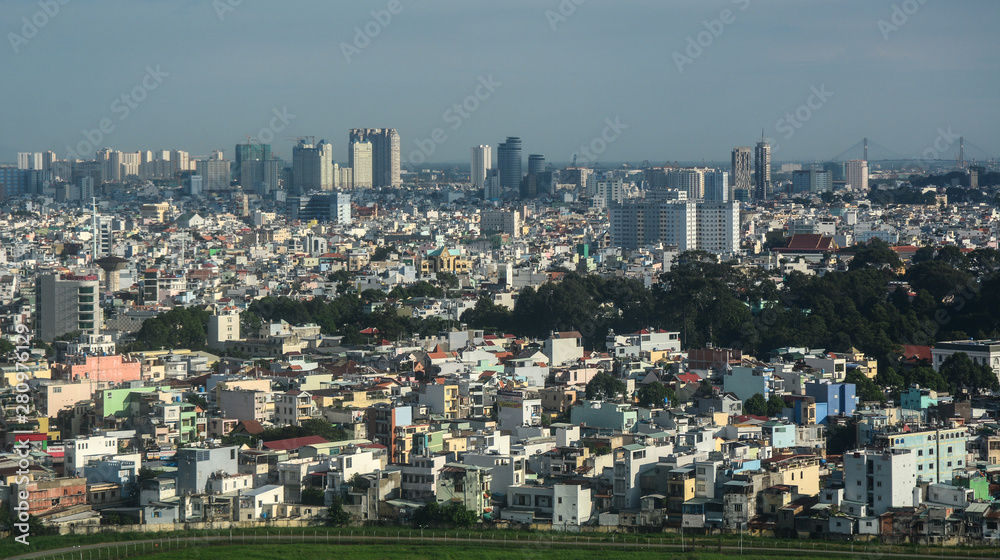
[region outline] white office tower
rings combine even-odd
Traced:
[[[658,243],[677,246],[680,251],[693,250],[697,248],[697,217],[694,202],[685,200],[674,201],[654,200],[655,201],[629,202],[610,205],[610,225],[612,244],[629,250]]]
[[[354,188],[370,188],[373,186],[372,147],[371,142],[365,141],[355,141],[350,143],[349,148],[349,162],[353,172]]]
[[[739,208],[736,203],[730,202],[688,200],[684,191],[660,189],[657,195],[642,201],[627,201],[610,205],[610,229],[612,244],[630,250],[653,244],[676,245],[679,251],[700,250],[723,254],[736,253],[739,248]]]
[[[18,158],[18,169],[27,170],[40,170],[44,169],[43,164],[43,157],[41,152],[22,152],[17,154]]]
[[[383,187],[398,186],[402,184],[401,177],[400,140],[397,130],[390,128],[357,128],[349,130],[349,163],[352,168],[357,182],[359,171],[353,159],[355,153],[351,146],[356,143],[365,143],[370,144],[370,163],[361,171],[363,186],[370,187]]]
[[[483,188],[486,183],[487,172],[492,166],[492,151],[490,145],[479,145],[471,148],[471,157],[470,180],[472,185],[477,188]]]
[[[731,200],[729,189],[729,172],[712,170],[703,174],[703,181],[704,199],[707,201],[727,202]]]
[[[845,162],[845,177],[847,184],[851,185],[854,191],[859,191],[863,192],[868,191],[868,181],[869,177],[868,168],[868,162],[864,160],[855,159]]]
[[[609,206],[613,203],[621,203],[624,199],[622,178],[616,179],[603,179],[596,181],[594,194],[591,201],[591,206],[595,208],[604,208]]]
[[[170,158],[175,172],[180,171],[187,171],[192,170],[189,152],[178,150],[173,150],[170,154]]]
[[[704,177],[703,175],[706,170],[701,168],[687,168],[667,172],[667,188],[685,191],[688,193],[688,199],[699,199],[704,198]]]
[[[704,200],[696,203],[697,229],[697,249],[719,254],[733,254],[739,250],[739,205],[734,202]]]
[[[500,181],[499,174],[497,169],[492,169],[487,172],[485,180],[483,195],[485,200],[500,200],[502,197],[502,187]]]

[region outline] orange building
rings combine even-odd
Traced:
[[[52,378],[76,382],[84,380],[91,380],[109,383],[119,383],[141,379],[141,361],[132,357],[121,355],[113,355],[109,356],[76,356],[68,357],[66,363],[56,364],[52,367]]]
[[[87,479],[72,477],[32,481],[21,484],[15,483],[12,488],[12,496],[20,497],[20,492],[26,491],[30,514],[37,516],[45,514],[55,509],[87,504],[88,497],[87,490]]]

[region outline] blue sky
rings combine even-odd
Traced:
[[[598,150],[599,162],[727,160],[732,146],[751,145],[763,132],[777,143],[774,160],[826,160],[866,137],[902,155],[920,155],[948,129],[994,156],[1000,154],[1000,66],[1000,2],[953,0],[851,0],[823,2],[805,0],[617,1],[587,0],[381,0],[369,1],[287,0],[3,0],[0,15],[5,41],[0,50],[3,73],[0,161],[14,161],[16,152],[52,150],[63,158],[106,120],[99,144],[123,150],[185,149],[198,156],[222,148],[231,157],[234,145],[249,136],[274,135],[273,151],[289,158],[295,136],[313,136],[333,142],[336,160],[345,161],[348,127],[396,127],[401,135],[404,161],[420,155],[430,162],[467,162],[471,145],[500,143],[507,136],[521,136],[525,153],[544,153],[550,161],[565,162],[584,145]],[[624,125],[608,135],[606,118]],[[288,123],[274,120],[275,111],[286,114]],[[147,80],[142,84],[150,68],[160,80]]]

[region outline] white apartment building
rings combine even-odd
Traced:
[[[893,507],[905,507],[913,505],[913,494],[917,481],[915,453],[908,449],[895,449],[880,451],[866,449],[853,451],[844,454],[844,500],[841,507],[847,514],[858,517],[878,516]]]

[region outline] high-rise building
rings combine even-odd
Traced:
[[[868,190],[868,181],[869,177],[868,168],[868,161],[857,159],[853,159],[846,162],[844,166],[846,182],[856,191],[864,192]]]
[[[37,306],[37,324],[39,336],[44,342],[52,342],[56,337],[76,331],[95,335],[100,333],[102,318],[99,298],[100,294],[99,275],[45,274],[39,277],[39,284]]]
[[[621,203],[624,199],[623,182],[621,178],[613,179],[601,179],[596,181],[596,191],[591,200],[591,206],[597,208],[605,208],[610,206],[615,203]]]
[[[521,140],[517,137],[508,137],[505,142],[498,146],[498,167],[500,182],[501,189],[519,189],[522,177],[522,162]]]
[[[43,160],[43,156],[41,152],[21,152],[17,154],[18,160],[17,168],[24,170],[44,170]]]
[[[286,205],[290,219],[305,221],[316,220],[320,222],[333,222],[339,224],[347,224],[351,222],[351,205],[349,193],[335,192],[325,192],[306,195],[288,197]]]
[[[771,197],[771,148],[768,140],[764,138],[762,133],[761,141],[756,144],[755,152],[754,171],[754,198],[758,200],[765,200]]]
[[[727,202],[731,200],[730,193],[731,186],[729,180],[730,176],[728,172],[714,170],[703,173],[703,198],[707,201]]]
[[[356,188],[371,188],[374,186],[373,179],[373,147],[372,143],[368,141],[356,140],[349,143],[349,162],[353,172],[353,186]]]
[[[590,168],[580,167],[568,167],[563,170],[561,174],[561,182],[574,185],[575,189],[577,193],[582,193],[586,191],[589,176],[591,172]]]
[[[535,174],[544,173],[546,166],[546,161],[544,155],[536,154],[530,154],[528,160],[528,174]]]
[[[500,200],[502,197],[502,189],[500,185],[499,173],[497,169],[488,169],[485,180],[483,196],[485,200]]]
[[[307,144],[304,140],[300,140],[298,144],[293,148],[293,192],[299,194],[315,190],[333,190],[333,156],[332,145],[322,140],[317,145]]]
[[[729,177],[730,197],[734,195],[735,189],[744,189],[748,191],[752,190],[752,149],[749,147],[737,147],[732,150],[731,159],[731,169]]]
[[[370,187],[387,187],[398,186],[402,184],[401,178],[400,139],[396,129],[390,128],[372,128],[368,129],[356,128],[349,131],[349,159],[354,156],[354,152],[351,147],[355,142],[370,143],[370,183]],[[358,169],[351,159],[349,163],[357,181]],[[362,171],[363,177],[368,176]]]
[[[191,166],[190,156],[188,152],[180,150],[173,150],[170,154],[170,158],[174,172],[189,171],[193,170]]]
[[[245,189],[251,192],[261,192],[259,185],[263,182],[263,162],[271,159],[271,148],[270,144],[247,143],[245,144],[237,144],[235,148],[235,167],[233,171],[233,178]]]
[[[231,173],[230,168],[230,161],[223,158],[223,153],[216,150],[209,159],[196,161],[196,173],[202,177],[204,191],[220,191],[229,189]]]
[[[714,253],[733,254],[739,249],[739,203],[711,200],[696,202],[696,214],[697,228],[696,235],[697,249]]]
[[[480,145],[471,147],[470,183],[477,188],[484,188],[488,169],[492,169],[492,148],[488,145]]]
[[[792,173],[792,193],[795,194],[803,193],[818,194],[832,191],[832,176],[830,172],[823,170],[799,170]]]
[[[629,250],[653,244],[676,245],[679,251],[700,250],[726,254],[735,253],[739,248],[739,205],[733,202],[699,201],[688,200],[684,191],[660,190],[655,192],[664,196],[640,201],[627,201],[610,205],[611,240],[613,244]]]
[[[704,198],[704,173],[708,170],[703,168],[684,168],[686,169],[669,170],[666,174],[667,189],[675,189],[687,192],[688,198],[692,200]]]

